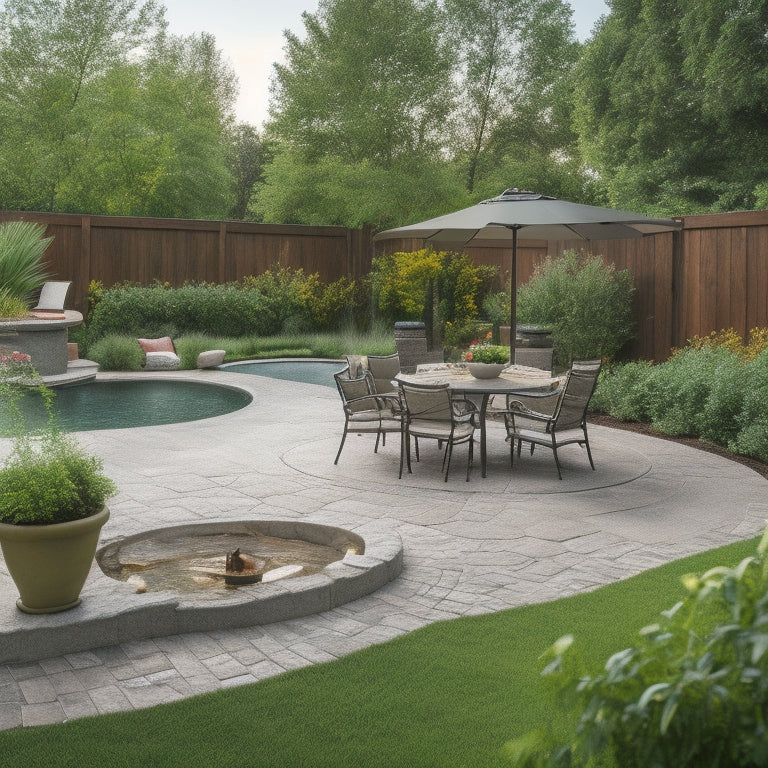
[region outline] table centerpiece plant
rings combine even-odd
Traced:
[[[81,448],[73,436],[60,431],[56,424],[53,405],[54,392],[44,385],[27,354],[12,352],[0,354],[0,415],[11,428],[12,445],[0,468],[0,544],[7,567],[20,593],[17,607],[28,613],[50,613],[73,607],[80,603],[80,593],[92,564],[101,528],[110,516],[105,501],[117,491],[114,482],[103,474],[103,464],[100,458],[88,454]],[[42,397],[48,414],[46,426],[38,432],[27,430],[21,400],[35,394]]]
[[[469,348],[464,354],[464,359],[471,374],[477,378],[493,378],[499,375],[503,369],[509,365],[509,350],[506,346],[494,345],[491,342],[492,335],[489,333],[484,341],[477,340],[472,342]]]

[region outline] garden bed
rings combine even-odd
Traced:
[[[706,451],[739,463],[752,469],[759,474],[768,479],[768,465],[756,459],[735,454],[723,447],[700,439],[696,437],[672,436],[664,434],[653,429],[650,425],[640,422],[625,422],[606,414],[598,413],[589,413],[587,423],[635,432],[649,436],[680,443],[697,449]]]

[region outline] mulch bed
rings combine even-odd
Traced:
[[[653,429],[647,424],[636,422],[624,422],[605,414],[589,413],[587,423],[635,432],[650,436],[675,442],[712,453],[739,463],[752,469],[759,474],[768,479],[768,465],[756,459],[737,455],[732,453],[725,448],[694,437],[674,437],[660,433]]]

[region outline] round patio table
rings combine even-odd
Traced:
[[[394,380],[416,385],[441,385],[448,384],[449,390],[453,395],[465,397],[478,405],[478,418],[480,433],[481,475],[486,478],[487,451],[486,444],[486,419],[488,406],[491,396],[498,395],[542,393],[556,389],[561,380],[543,370],[520,366],[509,366],[498,377],[490,379],[478,379],[473,377],[463,365],[437,365],[433,366],[420,366],[416,373],[399,373]]]

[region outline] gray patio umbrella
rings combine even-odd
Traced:
[[[590,240],[635,238],[679,229],[683,224],[667,218],[650,218],[637,213],[574,203],[535,193],[509,189],[498,196],[461,210],[422,222],[384,231],[375,236],[374,240],[416,238],[440,248],[455,248],[473,244],[482,245],[484,241],[511,240],[512,254],[510,276],[511,312],[510,333],[510,361],[515,361],[517,264],[517,244],[518,232],[528,239],[557,240],[579,239]]]

